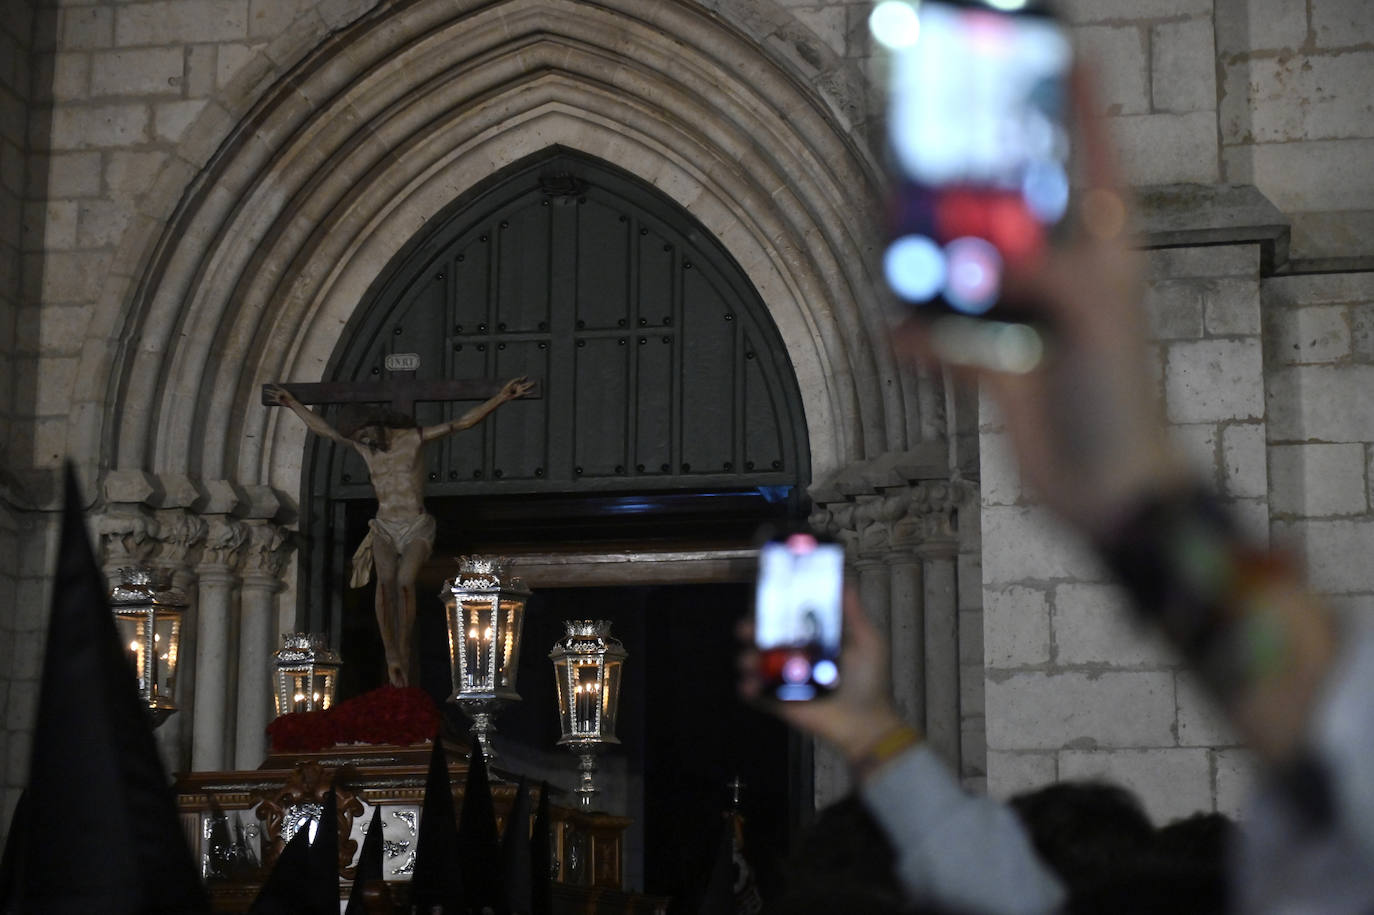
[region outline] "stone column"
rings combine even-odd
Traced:
[[[850,790],[851,780],[847,765],[842,756],[823,742],[811,738],[813,753],[813,802],[816,809],[821,809],[844,797]],[[820,507],[809,517],[810,524],[815,530],[826,534],[845,544],[849,555],[853,556],[858,544],[857,532],[854,503],[839,503]]]
[[[237,566],[247,535],[245,526],[222,515],[213,515],[208,520],[208,529],[201,561],[197,569],[199,581],[198,597],[197,674],[192,759],[192,768],[196,770],[221,770],[232,766],[231,755],[227,751],[231,722],[228,714],[231,677],[233,605]]]
[[[281,576],[288,550],[287,540],[281,527],[269,522],[247,522],[248,535],[242,575],[241,619],[239,641],[236,740],[234,763],[236,769],[255,769],[265,759],[267,747],[265,728],[272,716],[270,659],[277,639],[277,611],[275,597],[282,586]]]
[[[923,532],[917,552],[922,561],[925,650],[925,731],[930,744],[958,773],[961,741],[960,700],[960,659],[958,637],[956,498],[951,483],[921,483],[912,490],[912,510],[920,518]]]
[[[926,723],[924,590],[921,560],[915,552],[923,532],[918,519],[914,519],[910,509],[910,486],[890,491],[889,499],[896,499],[889,537],[889,550],[885,557],[890,576],[890,595],[892,614],[890,632],[893,699],[904,719],[924,732]]]
[[[929,745],[959,771],[962,744],[957,566],[958,540],[957,507],[967,485],[949,478],[943,456],[914,451],[885,455],[849,466],[810,490],[817,506],[811,524],[845,543],[856,568],[858,586],[867,611],[891,642],[890,664],[893,698],[902,717],[923,730]],[[839,798],[849,784],[842,763],[817,747],[815,797],[818,807]]]

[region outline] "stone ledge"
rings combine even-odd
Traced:
[[[1229,245],[1249,243],[1259,244],[1261,255],[1261,275],[1271,275],[1288,264],[1291,221],[1254,185],[1203,185],[1177,184],[1135,188],[1135,229],[1146,249],[1191,246]]]

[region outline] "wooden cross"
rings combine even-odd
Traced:
[[[419,357],[396,359],[396,355],[404,357],[410,354],[396,354],[387,359],[390,376],[385,382],[329,382],[280,384],[302,404],[381,403],[400,413],[413,416],[416,402],[427,402],[471,400],[486,400],[500,392],[505,382],[491,379],[438,379],[420,380],[415,376],[419,363]],[[543,396],[537,382],[534,390],[523,399],[537,399]],[[271,405],[266,392],[268,385],[263,385],[262,403]],[[394,370],[389,367],[393,362],[399,366]]]

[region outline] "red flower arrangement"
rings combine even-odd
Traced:
[[[322,750],[336,745],[357,743],[405,745],[418,743],[433,737],[439,726],[440,712],[426,692],[418,687],[399,688],[388,685],[344,701],[327,710],[286,714],[278,717],[268,725],[267,730],[274,752],[293,752]]]

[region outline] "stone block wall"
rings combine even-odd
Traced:
[[[1119,148],[1124,179],[1134,185],[1186,183],[1211,184],[1219,179],[1216,122],[1217,104],[1212,0],[1149,0],[1143,3],[1120,0],[1073,0],[1060,5],[1072,26],[1079,53],[1093,67],[1095,96]]]
[[[187,133],[214,100],[224,101],[229,85],[298,17],[309,19],[315,0],[184,0],[120,3],[64,2],[39,7],[32,34],[32,108],[27,139],[30,152],[24,208],[26,237],[38,240],[25,251],[23,268],[32,294],[19,316],[16,404],[11,448],[22,466],[55,467],[68,451],[68,414],[82,397],[72,388],[93,311],[115,279],[128,279],[140,265],[115,263],[115,254],[126,232],[154,214],[143,210],[140,201],[169,162],[181,158],[178,173],[189,179],[223,138],[227,123],[212,118],[202,119],[199,138],[187,144]],[[330,26],[317,16],[308,24],[324,37]]]
[[[1374,109],[1367,102],[1374,93],[1374,6],[1363,0],[1312,0],[1306,4],[1275,0],[1216,0],[1218,72],[1222,81],[1219,120],[1224,181],[1254,184],[1293,220],[1293,250],[1299,257],[1369,255],[1368,239],[1374,227],[1374,182],[1370,181],[1368,163],[1374,155]]]
[[[1374,278],[1374,272],[1278,277],[1265,282],[1266,360],[1272,365],[1266,392],[1269,412],[1268,451],[1272,490],[1273,532],[1276,543],[1292,548],[1305,560],[1312,587],[1332,600],[1338,608],[1366,612],[1374,607],[1374,516],[1371,512],[1371,462],[1374,458]]]
[[[989,787],[1002,796],[1059,779],[1108,778],[1139,792],[1156,821],[1164,822],[1203,809],[1236,813],[1249,772],[1245,753],[1189,673],[1160,639],[1136,625],[1122,594],[1082,542],[1053,519],[1018,477],[1003,427],[991,404],[984,402],[982,442],[986,696]],[[1149,286],[1146,300],[1157,389],[1173,432],[1200,476],[1217,488],[1257,539],[1267,538],[1270,494],[1266,456],[1263,347],[1261,342],[1259,249],[1249,244],[1148,251]]]

